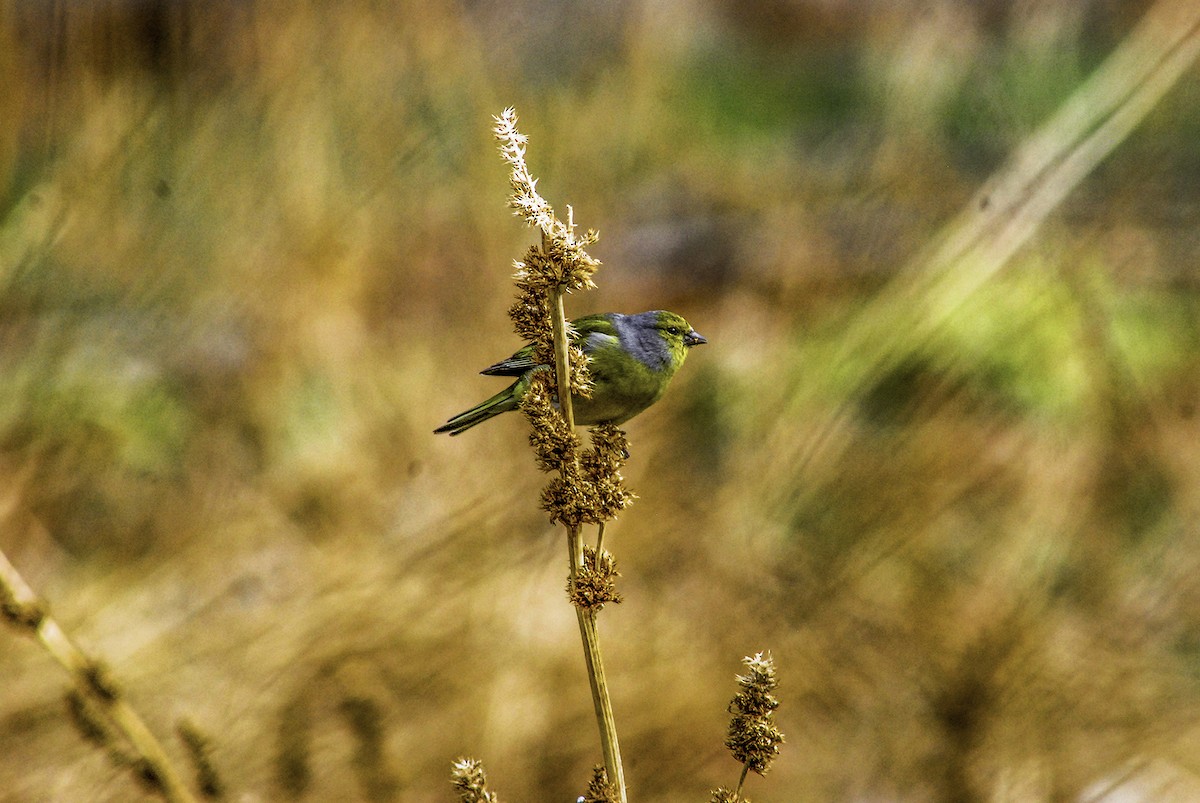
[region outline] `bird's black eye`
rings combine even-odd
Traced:
[[[681,330],[678,327],[672,326],[666,328],[666,330],[669,334],[673,336],[677,336],[681,334]]]

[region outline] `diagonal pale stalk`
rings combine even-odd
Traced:
[[[163,798],[171,803],[195,803],[195,798],[176,772],[163,747],[122,694],[110,695],[98,693],[95,681],[90,676],[96,664],[78,647],[52,616],[42,613],[31,631],[50,655],[69,673],[84,696],[95,703],[157,775]],[[0,598],[16,606],[41,606],[37,595],[4,554],[0,550]]]
[[[594,613],[574,605],[583,644],[585,662],[590,684],[608,779],[617,789],[619,803],[628,803],[614,715],[602,659]],[[560,287],[553,292],[551,309],[558,392],[561,413],[570,428],[574,429],[574,418],[570,390],[570,364],[563,291]],[[583,563],[583,544],[580,525],[568,526],[568,543],[572,584]]]
[[[921,347],[970,296],[995,276],[1020,248],[1029,242],[1049,215],[1134,129],[1200,58],[1200,5],[1193,0],[1158,0],[1111,54],[1034,134],[1021,144],[1005,167],[991,178],[935,241],[899,270],[891,288],[862,310],[845,337],[844,354],[876,353],[859,371],[847,399],[859,398],[866,385]],[[777,453],[778,465],[801,471],[820,451],[831,456],[846,447],[845,426],[852,404],[846,401],[813,439]],[[795,393],[792,402],[798,408],[808,402],[802,393]],[[790,414],[779,416],[780,421],[794,420]]]

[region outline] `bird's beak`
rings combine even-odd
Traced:
[[[694,330],[690,330],[684,337],[684,344],[689,347],[702,344],[706,344],[708,342],[706,338]]]

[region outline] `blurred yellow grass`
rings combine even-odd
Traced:
[[[489,116],[514,103],[534,140],[543,189],[602,231],[603,287],[567,310],[678,308],[711,340],[661,405],[632,423],[628,480],[642,498],[610,531],[626,600],[602,624],[632,798],[697,801],[738,772],[720,745],[739,657],[770,647],[779,666],[783,755],[749,795],[760,800],[1100,800],[1108,787],[1153,801],[1196,798],[1198,419],[1195,187],[1197,112],[1195,70],[970,300],[943,304],[936,337],[913,338],[934,299],[896,269],[922,250],[1000,164],[993,154],[1018,143],[1075,88],[1054,66],[1073,58],[1082,77],[1131,30],[1143,4],[1051,3],[1035,23],[1006,3],[988,14],[898,7],[885,22],[796,2],[768,29],[726,4],[621,5],[611,15],[524,5],[274,3],[223,4],[14,4],[0,11],[0,367],[0,475],[13,498],[0,545],[83,645],[108,659],[136,707],[178,758],[172,723],[186,715],[207,735],[232,798],[448,800],[450,762],[466,752],[484,759],[493,785],[508,800],[566,799],[579,793],[599,758],[556,535],[535,509],[540,479],[525,453],[523,422],[499,420],[448,443],[429,431],[487,384],[473,373],[516,347],[507,328],[508,272],[527,235],[504,207],[505,175],[488,137]],[[60,697],[67,682],[33,644],[6,630],[0,656],[0,800],[132,800],[140,792],[67,724]],[[879,311],[900,308],[916,323],[901,329]]]

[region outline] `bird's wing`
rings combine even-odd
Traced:
[[[483,375],[519,376],[537,366],[533,357],[533,347],[531,343],[520,349],[508,358],[481,371]]]
[[[571,322],[571,326],[575,333],[574,342],[587,353],[591,353],[602,346],[618,344],[618,333],[611,314],[595,314],[578,318]],[[508,358],[480,372],[485,375],[519,376],[538,366],[533,357],[533,345],[526,345]]]
[[[616,336],[618,332],[613,320],[613,314],[605,313],[584,316],[571,321],[571,326],[578,335],[580,340],[586,339],[590,335],[594,333]]]
[[[571,322],[575,333],[574,342],[582,348],[585,353],[591,354],[601,349],[619,344],[618,331],[611,314],[597,314],[581,317]]]

